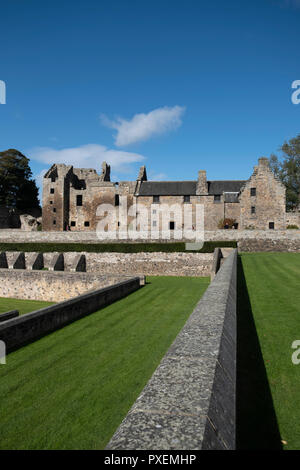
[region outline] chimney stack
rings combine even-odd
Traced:
[[[258,163],[259,167],[262,167],[269,168],[269,159],[266,157],[262,157],[258,159]]]
[[[198,173],[198,178],[196,192],[197,195],[207,195],[208,191],[207,179],[206,172],[205,170],[200,170]]]

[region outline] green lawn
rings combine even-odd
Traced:
[[[106,444],[149,379],[169,346],[180,330],[210,282],[208,278],[147,277],[148,284],[129,296],[44,338],[9,355],[6,365],[0,365],[0,449],[103,449]]]
[[[238,421],[238,447],[245,448],[300,449],[300,365],[294,365],[290,359],[294,351],[291,347],[294,340],[300,340],[300,253],[249,253],[241,255],[239,262],[238,293],[238,403],[237,411]]]
[[[48,302],[33,300],[25,300],[9,298],[0,298],[0,314],[13,310],[18,310],[20,315],[34,311],[39,309],[45,307],[49,306],[53,304],[53,302]]]

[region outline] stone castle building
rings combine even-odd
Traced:
[[[258,164],[248,180],[227,180],[215,181],[207,180],[206,171],[199,171],[197,180],[189,181],[148,181],[145,166],[141,167],[136,181],[128,181],[114,182],[110,181],[110,166],[103,162],[100,176],[94,169],[77,169],[70,165],[54,164],[46,173],[43,180],[43,214],[42,225],[44,231],[61,231],[65,230],[84,231],[95,231],[98,223],[104,215],[97,215],[97,207],[102,204],[109,204],[121,210],[125,195],[128,207],[133,206],[128,219],[128,226],[135,217],[138,222],[142,212],[142,206],[148,208],[151,215],[147,221],[149,229],[154,226],[160,231],[161,224],[159,213],[161,205],[190,205],[194,217],[196,204],[204,204],[204,230],[216,230],[224,219],[235,219],[234,227],[238,229],[252,228],[265,230],[274,229],[285,229],[287,222],[285,187],[274,175],[270,168],[268,158],[259,158]],[[171,217],[169,222],[169,230],[176,230],[178,222]],[[117,216],[115,223],[121,231],[120,223]]]

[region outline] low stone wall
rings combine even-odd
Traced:
[[[86,257],[86,268],[88,272],[93,272],[117,274],[138,275],[144,275],[148,276],[153,275],[178,276],[209,276],[211,271],[213,258],[213,253],[206,254],[198,253],[164,253],[156,252],[154,253],[84,253]],[[66,265],[68,267],[68,258],[71,254],[65,253]]]
[[[236,390],[236,288],[237,250],[234,250],[224,262],[214,279],[144,389],[108,444],[107,449],[114,450],[188,450],[211,449],[235,449],[236,420],[235,416]]]
[[[4,322],[0,326],[0,341],[4,342],[6,346],[6,351],[10,352],[18,348],[71,323],[78,319],[88,315],[126,296],[140,288],[140,282],[139,278],[133,278],[108,287],[92,291],[85,294],[49,307],[38,310]]]
[[[95,232],[88,231],[86,232],[75,231],[69,232],[27,232],[16,229],[0,229],[0,243],[19,242],[57,242],[66,243],[70,242],[87,243],[101,243]],[[204,235],[205,241],[235,241],[252,239],[255,240],[284,240],[288,245],[289,241],[300,240],[300,230],[235,230],[229,229],[225,230],[206,231]],[[102,242],[127,243],[132,240],[106,240]],[[148,240],[150,242],[173,242],[179,240]],[[297,218],[292,213],[290,222],[294,222]],[[143,242],[148,242],[145,240],[136,240],[136,243]]]
[[[0,313],[0,322],[3,322],[19,316],[19,311],[17,310],[13,310],[4,313]]]
[[[283,239],[268,238],[264,239],[246,239],[238,241],[238,248],[239,252],[296,252],[300,252],[300,235],[299,238]]]
[[[12,270],[16,264],[16,259],[21,259],[22,263],[18,262],[18,269],[24,268],[29,270],[44,269],[52,271],[84,271],[92,273],[106,274],[124,276],[164,275],[169,276],[209,276],[211,271],[213,260],[213,253],[165,253],[161,252],[147,253],[91,253],[87,252],[81,253],[76,252],[56,253],[45,253],[41,254],[37,253],[2,252],[0,258],[0,268],[8,265]],[[224,249],[224,253],[229,253],[231,249]],[[35,262],[39,259],[39,263]]]
[[[132,277],[127,275],[118,275],[83,273],[74,273],[58,271],[33,271],[17,269],[16,270],[0,269],[0,297],[6,297],[22,299],[41,300],[52,302],[58,302],[72,298],[91,290],[106,287],[122,281]]]

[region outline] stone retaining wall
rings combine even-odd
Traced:
[[[86,257],[86,268],[88,272],[94,272],[116,274],[140,275],[191,276],[209,276],[211,271],[213,258],[213,253],[206,254],[198,253],[166,253],[157,252],[153,253],[84,253]],[[66,266],[68,266],[68,259],[72,259],[71,253],[65,253]]]
[[[283,239],[268,238],[264,239],[246,239],[238,241],[238,248],[239,252],[300,252],[300,235],[299,238]]]
[[[17,229],[0,229],[0,242],[54,242],[74,242],[91,243],[102,242],[98,238],[96,232],[87,231],[58,232],[28,232]],[[222,229],[224,230],[206,231],[204,233],[204,237],[205,241],[223,241],[238,240],[246,238],[258,238],[262,239],[267,238],[286,238],[291,239],[300,237],[300,230],[246,230]],[[104,243],[114,242],[115,243],[127,243],[133,240],[116,240],[103,240]],[[148,240],[148,242],[170,242],[179,241],[181,240]],[[143,243],[147,242],[147,240],[136,240],[136,243],[142,242]],[[189,242],[192,240],[182,240]]]
[[[81,253],[75,252],[58,253],[56,252],[40,254],[36,252],[30,252],[24,253],[7,251],[0,254],[0,268],[8,265],[12,270],[15,265],[15,260],[20,258],[23,262],[18,264],[19,269],[24,268],[29,270],[42,269],[53,271],[85,271],[92,273],[132,276],[154,275],[179,276],[209,276],[211,271],[213,260],[213,253],[165,253],[161,252],[147,253],[93,253],[85,252]],[[229,253],[232,249],[224,249],[224,253]]]
[[[0,297],[6,297],[22,299],[41,300],[52,302],[58,302],[72,298],[91,290],[109,286],[132,277],[127,275],[118,275],[83,273],[74,273],[58,271],[33,271],[18,269],[14,270],[0,269]]]
[[[126,296],[140,288],[140,278],[132,278],[127,280],[102,289],[97,289],[74,298],[21,316],[17,318],[6,321],[0,324],[0,341],[4,342],[8,353],[21,347],[37,339],[69,324],[76,320],[96,311]]]
[[[237,250],[234,250],[224,262],[210,285],[183,328],[173,343],[148,383],[108,444],[107,449],[114,450],[189,450],[212,449],[235,449],[236,420],[235,415],[236,391],[236,288]]]

